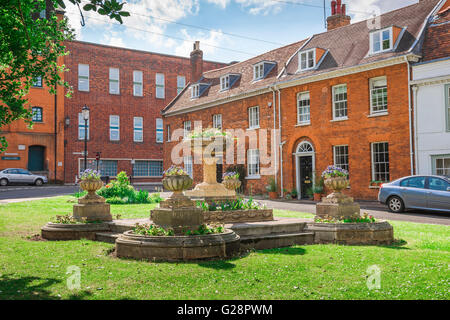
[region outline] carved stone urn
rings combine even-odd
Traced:
[[[226,179],[221,183],[229,190],[233,190],[233,191],[237,189],[241,186],[241,181],[238,179]]]
[[[334,193],[339,193],[343,190],[347,188],[349,185],[349,179],[348,181],[347,177],[333,177],[335,178],[331,178],[325,179],[324,183],[326,187],[334,191],[332,192]]]
[[[169,176],[165,177],[162,181],[164,188],[175,193],[179,193],[190,188],[192,186],[193,182],[192,178],[190,176],[186,175],[178,175],[176,176]]]
[[[90,198],[96,198],[100,196],[96,195],[96,191],[102,188],[103,184],[102,180],[92,179],[81,180],[80,185],[81,189],[88,192],[89,199]]]

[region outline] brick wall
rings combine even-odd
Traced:
[[[359,199],[376,199],[378,190],[369,188],[371,180],[371,142],[389,142],[390,178],[393,180],[410,174],[409,114],[408,101],[408,87],[407,64],[393,66],[289,88],[281,90],[282,114],[282,141],[286,142],[283,148],[283,188],[289,191],[296,187],[296,167],[294,154],[299,143],[304,140],[311,142],[315,150],[315,163],[316,175],[319,179],[321,173],[328,165],[333,164],[333,145],[349,145],[349,163],[351,178],[351,186],[347,193]],[[201,120],[204,127],[212,126],[212,115],[222,113],[224,129],[248,128],[248,119],[247,108],[260,105],[260,114],[261,128],[273,129],[273,108],[267,106],[273,99],[272,92],[261,95],[182,115],[164,117],[164,126],[170,125],[172,133],[176,128],[182,128],[185,120],[197,121]],[[369,79],[386,75],[388,84],[388,115],[375,117],[370,117]],[[348,121],[332,122],[332,85],[347,84],[348,98]],[[297,93],[309,90],[311,102],[311,126],[297,126]],[[266,192],[264,187],[268,184],[269,176],[265,176],[260,179],[248,181],[247,194],[251,190],[254,194]],[[172,164],[171,153],[177,142],[171,142],[164,145],[164,163],[166,168]],[[202,181],[202,165],[194,165],[194,184]]]
[[[70,53],[66,58],[66,65],[70,70],[67,75],[67,79],[74,89],[73,98],[65,100],[66,107],[65,117],[69,118],[70,124],[65,129],[66,135],[65,148],[66,170],[66,182],[74,182],[78,169],[78,159],[84,157],[80,154],[84,149],[84,141],[78,141],[78,114],[86,103],[90,109],[90,139],[88,143],[88,158],[95,158],[96,152],[101,152],[102,159],[113,159],[118,160],[118,172],[124,170],[131,176],[131,159],[142,160],[162,160],[162,144],[156,142],[156,119],[161,118],[160,111],[177,95],[177,75],[185,76],[188,84],[190,76],[190,58],[185,58],[86,43],[75,41],[66,44]],[[78,66],[80,64],[89,64],[90,81],[90,92],[85,92],[78,91]],[[120,69],[120,95],[109,94],[109,67]],[[118,115],[120,119],[120,141],[109,141],[109,115]],[[139,70],[143,72],[143,97],[133,96],[133,70]],[[133,142],[133,117],[143,117],[143,142]],[[155,81],[156,73],[163,73],[165,77],[165,99],[159,99],[155,97]],[[223,67],[222,63],[204,62],[204,69],[208,70]],[[137,179],[143,182],[158,182],[162,179]]]

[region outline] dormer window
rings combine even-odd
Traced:
[[[198,84],[194,84],[196,85],[192,85],[191,90],[191,98],[198,98],[200,94],[200,85]]]
[[[299,57],[299,70],[303,71],[306,70],[312,69],[316,67],[316,49],[311,49],[311,50],[300,52]]]
[[[264,76],[264,63],[260,63],[254,66],[254,80],[259,80],[263,78]]]
[[[230,76],[228,75],[224,76],[223,75],[220,79],[220,86],[221,90],[228,90],[230,87]]]
[[[393,34],[391,26],[390,28],[385,29],[377,31],[371,33],[370,37],[371,53],[374,54],[391,50],[393,47]]]

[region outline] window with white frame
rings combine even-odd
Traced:
[[[448,155],[442,155],[432,156],[432,161],[433,175],[445,176],[450,178],[450,154],[446,154]]]
[[[191,86],[191,98],[197,98],[199,97],[200,89],[200,85],[198,84],[196,84]]]
[[[157,118],[156,121],[156,142],[159,143],[163,143],[163,119],[159,118]]]
[[[446,93],[446,121],[446,130],[450,132],[450,85],[448,85],[445,87]]]
[[[302,70],[306,70],[313,69],[316,65],[315,58],[315,54],[316,50],[315,49],[311,49],[311,50],[300,52],[299,57],[299,69]]]
[[[213,128],[220,129],[222,129],[222,114],[217,114],[213,115]]]
[[[310,122],[310,93],[308,92],[298,93],[297,110],[297,124],[309,124]]]
[[[101,160],[98,164],[98,169],[100,173],[101,176],[108,176],[113,177],[117,176],[117,165],[118,161],[116,160]],[[97,170],[97,161],[94,159],[88,159],[87,164],[87,168],[85,169]],[[81,174],[84,169],[84,159],[79,159],[79,174]]]
[[[134,133],[134,142],[143,142],[143,118],[141,117],[134,117],[133,123]]]
[[[387,29],[376,31],[371,33],[370,43],[371,47],[371,53],[373,54],[391,50],[393,46],[392,32],[392,28],[387,28]]]
[[[345,83],[344,85],[340,85],[336,86],[333,87],[333,119],[336,120],[343,119],[347,119],[348,114],[347,103],[347,86]]]
[[[254,80],[259,80],[263,78],[264,76],[264,63],[260,63],[255,65],[254,66]]]
[[[120,139],[120,117],[116,115],[110,115],[110,140],[113,141],[119,141]]]
[[[349,171],[349,160],[348,145],[341,145],[339,146],[333,146],[334,165],[342,169]]]
[[[167,142],[170,142],[171,140],[171,134],[170,125],[168,125],[166,126],[167,136]]]
[[[255,129],[260,127],[259,111],[259,107],[257,106],[256,106],[248,109],[249,119],[249,129]]]
[[[247,169],[249,178],[250,177],[259,176],[260,172],[260,167],[259,150],[257,149],[249,149],[247,152],[247,160],[248,167]]]
[[[184,137],[186,137],[190,134],[191,130],[191,121],[186,121],[183,123],[184,131]]]
[[[78,115],[78,139],[80,140],[84,140],[85,138],[85,133],[87,130],[87,134],[86,139],[89,139],[90,134],[89,131],[89,118],[86,123],[81,112]]]
[[[147,160],[136,160],[133,165],[133,176],[138,177],[162,177],[163,175],[163,161]]]
[[[156,76],[156,98],[163,99],[165,98],[165,78],[164,74],[157,73]]]
[[[33,87],[42,87],[42,77],[40,76],[38,76],[34,78],[33,81]]]
[[[387,142],[381,142],[377,143],[372,143],[371,147],[372,155],[372,181],[379,181],[386,182],[390,181],[389,160],[389,146]]]
[[[120,94],[119,75],[119,69],[117,68],[109,68],[109,93],[112,94]]]
[[[186,78],[183,76],[177,76],[177,95],[183,90],[186,85]]]
[[[370,88],[371,110],[371,114],[382,113],[386,113],[388,108],[387,91],[387,77],[380,77],[371,79],[370,80]]]
[[[220,79],[220,82],[221,90],[228,90],[230,87],[230,76],[228,75],[224,76],[223,75]]]
[[[133,71],[133,95],[135,96],[139,96],[139,97],[143,96],[143,72],[138,70],[134,70],[136,71]]]
[[[89,91],[89,65],[85,64],[79,64],[78,67],[78,90],[81,91]]]
[[[183,160],[184,160],[184,168],[187,174],[192,178],[193,178],[193,167],[192,156],[185,156]]]
[[[35,122],[43,122],[43,115],[42,108],[40,107],[32,107],[32,121]]]

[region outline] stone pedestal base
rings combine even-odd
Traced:
[[[191,191],[186,191],[185,194],[187,196],[194,199],[200,198],[204,199],[205,198],[236,198],[236,191],[227,189],[223,184],[215,183],[208,183],[202,182],[204,183],[199,184]]]
[[[202,209],[193,207],[183,207],[179,208],[157,208],[151,211],[151,219],[153,223],[165,229],[172,228],[176,234],[183,234],[183,230],[193,230],[197,228],[204,223],[203,213]]]
[[[85,218],[89,221],[112,221],[112,217],[110,213],[110,204],[98,202],[92,203],[81,203],[73,205],[73,216],[75,219],[80,221]]]
[[[353,202],[353,198],[347,196],[341,193],[333,193],[328,196],[322,199],[322,202],[316,205],[316,217],[322,218],[329,217],[333,217],[339,219],[343,218],[358,217],[360,216],[360,204]]]

